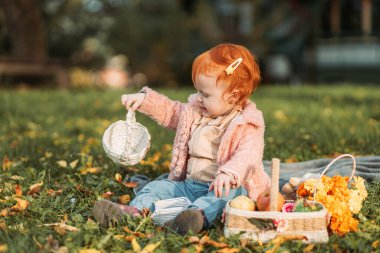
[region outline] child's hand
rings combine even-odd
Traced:
[[[235,184],[235,180],[228,175],[224,173],[222,173],[217,175],[214,181],[210,184],[209,191],[214,190],[215,196],[218,197],[222,197],[223,193],[223,186],[225,189],[225,196],[228,196],[230,191],[231,185]]]
[[[128,111],[129,109],[133,111],[137,110],[139,107],[143,102],[145,98],[145,93],[137,93],[133,94],[126,94],[121,96],[121,103],[125,106]]]

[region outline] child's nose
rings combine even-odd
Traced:
[[[198,93],[197,97],[197,100],[200,102],[202,102],[202,99],[200,95]]]

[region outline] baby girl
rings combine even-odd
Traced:
[[[121,102],[129,110],[136,110],[147,115],[163,126],[176,131],[173,147],[169,178],[165,180],[158,180],[148,183],[135,197],[128,206],[122,205],[105,200],[96,201],[93,211],[96,220],[102,225],[108,225],[113,221],[117,221],[125,215],[139,215],[144,207],[154,211],[154,203],[158,200],[180,197],[187,197],[192,203],[189,207],[166,225],[182,235],[190,231],[197,233],[210,226],[222,213],[227,202],[239,195],[247,195],[253,200],[270,185],[269,176],[264,172],[262,162],[264,146],[264,121],[262,113],[249,98],[260,82],[260,73],[258,65],[249,50],[243,46],[232,44],[221,44],[201,54],[194,60],[192,68],[192,79],[197,92],[188,98],[188,103],[183,103],[171,100],[165,96],[145,87],[139,93],[122,95]]]

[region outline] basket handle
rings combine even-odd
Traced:
[[[281,161],[277,158],[273,158],[271,162],[271,179],[270,198],[270,211],[277,211],[278,202],[279,182],[280,162]]]
[[[131,131],[132,124],[136,122],[135,113],[133,110],[128,110],[127,114],[126,115],[126,131],[127,137]],[[131,146],[131,138],[127,138],[126,141],[126,148],[125,153],[129,154]]]
[[[353,155],[349,154],[343,154],[337,157],[329,163],[326,167],[322,172],[318,179],[314,188],[313,195],[313,200],[315,201],[316,190],[320,182],[322,177],[333,164],[338,160],[345,157],[350,157],[353,161],[353,169],[350,177],[349,180],[351,180],[354,175],[356,168],[356,161]]]

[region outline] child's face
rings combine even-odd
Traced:
[[[226,88],[222,85],[216,85],[216,76],[208,76],[201,74],[199,74],[196,79],[195,86],[198,92],[197,95],[197,100],[200,107],[202,111],[202,115],[206,117],[216,118],[216,117],[227,114],[234,108],[235,104],[233,103],[229,103],[228,99],[231,95],[229,92],[225,93]]]

